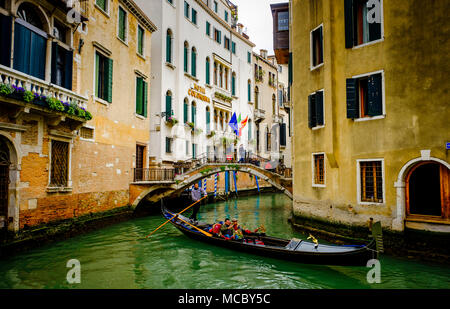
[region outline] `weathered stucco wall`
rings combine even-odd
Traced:
[[[450,162],[449,153],[445,149],[445,142],[450,139],[450,130],[448,101],[448,59],[445,55],[450,53],[448,38],[450,27],[447,16],[448,2],[441,0],[428,2],[403,0],[397,1],[383,0],[383,20],[384,38],[379,42],[362,47],[345,49],[344,1],[322,0],[292,0],[292,27],[293,77],[294,131],[293,145],[294,187],[294,212],[297,216],[314,217],[332,222],[364,226],[370,217],[382,221],[383,227],[392,228],[394,218],[403,225],[401,189],[394,187],[401,170],[410,160],[421,157],[421,150],[431,150],[430,157]],[[376,120],[356,121],[346,118],[346,78],[382,70],[384,75],[385,117]],[[361,205],[357,199],[357,159],[384,159],[384,186],[385,198],[383,204]],[[318,130],[308,129],[308,94],[324,88],[324,103],[325,127]],[[310,31],[323,23],[324,34],[324,66],[310,71]],[[312,153],[325,152],[325,188],[312,187]],[[397,225],[394,229],[404,229]]]

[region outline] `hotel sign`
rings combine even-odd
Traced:
[[[188,91],[188,95],[196,98],[208,103],[210,103],[210,98],[205,95],[205,88],[202,87],[196,84],[195,83],[192,89],[191,87]]]

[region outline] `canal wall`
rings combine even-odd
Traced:
[[[6,235],[2,235],[3,239],[0,239],[0,257],[4,257],[44,245],[51,242],[64,240],[69,238],[103,228],[110,225],[129,220],[136,216],[131,207],[127,206],[111,210],[88,214],[73,218],[49,222],[30,227],[25,228],[16,233],[11,232]]]
[[[405,228],[404,232],[399,232],[387,229],[383,229],[383,234],[384,254],[411,259],[435,262],[443,264],[450,264],[450,237],[445,233],[409,229]],[[311,234],[316,237],[337,244],[347,244],[351,243],[362,244],[367,243],[370,238],[371,233],[369,229],[369,224],[362,226],[349,225],[341,223],[333,223],[324,220],[293,214],[289,220],[295,229],[307,235]]]

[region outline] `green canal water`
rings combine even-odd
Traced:
[[[187,288],[228,288],[235,289],[258,288],[279,289],[356,288],[450,288],[450,267],[441,265],[418,262],[385,256],[381,256],[381,283],[369,284],[366,279],[369,268],[365,267],[320,266],[295,263],[247,254],[208,245],[189,239],[168,223],[149,239],[144,237],[165,221],[160,214],[125,222],[63,241],[54,243],[0,260],[0,288],[133,288],[160,288],[164,289]],[[290,214],[290,200],[280,194],[246,197],[203,206],[199,212],[201,220],[210,221],[227,217],[235,217],[247,227],[252,228],[264,224],[269,235],[287,238],[295,237],[305,239],[305,236],[293,230],[287,220]],[[67,284],[66,276],[69,269],[66,265],[70,259],[79,259],[81,266],[81,284]]]

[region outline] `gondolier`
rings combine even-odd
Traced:
[[[195,183],[194,187],[191,191],[191,198],[193,202],[196,202],[202,198],[207,193],[203,189],[199,187],[198,183]],[[200,206],[200,203],[197,203],[197,204],[193,206],[193,211],[191,216],[190,217],[191,220],[196,221],[197,219],[197,214],[199,210]]]

